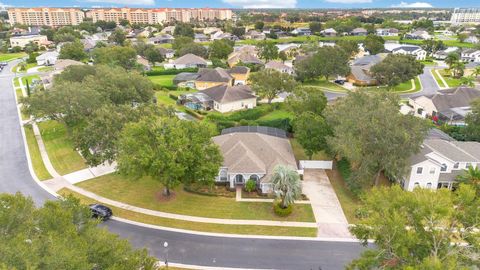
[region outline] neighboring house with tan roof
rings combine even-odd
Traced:
[[[360,58],[356,59],[350,67],[352,72],[347,76],[347,80],[353,84],[357,86],[368,86],[377,85],[377,80],[371,75],[370,68],[376,64],[381,62],[385,58],[385,54],[378,54],[376,55],[367,55]]]
[[[195,93],[187,94],[180,96],[178,102],[187,107],[196,110],[215,110],[223,113],[254,108],[257,104],[257,98],[253,93],[249,86],[241,85],[236,86],[218,85]]]
[[[255,46],[246,45],[235,49],[228,57],[227,63],[228,63],[230,67],[234,67],[235,66],[239,63],[248,64],[263,65],[263,63],[258,57],[258,52]]]
[[[53,67],[55,72],[59,73],[67,68],[67,67],[77,65],[86,65],[83,63],[75,60],[67,59],[58,59],[55,63]]]
[[[205,68],[208,66],[208,62],[206,60],[199,56],[192,54],[187,54],[183,56],[182,56],[177,59],[170,62],[164,65],[165,70],[166,69],[176,69],[195,68]]]
[[[419,153],[413,155],[410,159],[411,166],[409,171],[401,183],[404,189],[410,191],[417,187],[432,189],[438,189],[442,188],[455,189],[457,184],[456,177],[471,166],[476,167],[480,166],[480,143],[476,142],[462,142],[449,139],[430,138],[425,140]]]
[[[420,96],[409,98],[409,104],[413,109],[415,116],[422,117],[437,117],[441,120],[450,124],[463,125],[466,114],[471,111],[471,102],[480,97],[480,91],[476,89],[467,87],[459,87],[450,89],[438,91],[436,94],[428,96]]]
[[[273,193],[271,178],[275,166],[280,165],[289,166],[297,170],[297,165],[290,142],[286,136],[275,136],[267,133],[255,132],[257,130],[268,129],[264,127],[249,127],[253,131],[241,132],[232,131],[232,133],[222,132],[222,135],[214,137],[213,140],[220,148],[224,159],[223,164],[216,179],[217,183],[226,183],[232,190],[237,185],[244,185],[250,179],[256,181],[258,187],[263,194]]]
[[[247,84],[250,73],[250,68],[243,66],[236,66],[227,71],[234,79],[234,85],[245,85]]]
[[[198,77],[195,81],[195,85],[196,89],[200,90],[204,90],[213,87],[221,85],[225,85],[232,86],[234,82],[234,78],[230,75],[228,71],[222,68],[218,67],[217,68],[211,69],[203,68],[198,71]]]
[[[268,69],[273,69],[278,71],[282,73],[287,73],[285,74],[293,75],[294,73],[294,69],[291,67],[286,65],[282,62],[274,60],[271,61],[265,64],[265,68]]]

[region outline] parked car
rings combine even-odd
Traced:
[[[344,85],[345,81],[346,80],[338,79],[333,82],[340,85]]]
[[[103,220],[104,221],[108,220],[112,215],[113,214],[111,209],[106,206],[99,204],[90,204],[89,207],[91,211],[93,219],[94,218],[99,218]]]
[[[0,62],[0,67],[3,67],[8,65],[8,63],[6,62]]]

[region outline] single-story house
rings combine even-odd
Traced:
[[[451,53],[458,51],[458,47],[449,47],[444,50],[439,50],[432,54],[432,57],[439,60],[445,60],[447,56]]]
[[[282,73],[287,73],[285,74],[293,75],[295,72],[293,68],[284,64],[284,63],[280,61],[272,60],[265,64],[265,68],[268,69],[273,69],[278,71]]]
[[[381,37],[388,36],[398,36],[399,32],[399,30],[395,28],[378,28],[380,29],[376,29],[376,35],[379,36],[383,36]]]
[[[436,138],[432,139],[428,138],[423,143],[420,152],[410,157],[410,169],[408,173],[401,182],[402,187],[406,190],[411,191],[415,188],[439,189],[444,188],[454,190],[457,184],[456,177],[471,166],[476,167],[480,166],[480,143],[476,142],[463,142]]]
[[[244,109],[250,109],[256,107],[257,103],[257,98],[253,93],[249,86],[241,85],[234,86],[224,85],[220,85],[210,88],[194,93],[180,96],[179,103],[184,105],[189,108],[197,110],[208,110],[212,109],[223,113],[241,110]]]
[[[432,39],[432,37],[427,31],[423,30],[419,30],[405,34],[405,39],[416,39],[425,40]]]
[[[278,165],[288,166],[297,170],[297,165],[290,142],[286,136],[279,136],[274,134],[282,134],[282,132],[261,132],[262,128],[266,130],[273,128],[257,127],[245,127],[245,132],[232,131],[232,133],[222,132],[222,135],[214,137],[213,141],[220,147],[224,160],[218,176],[215,180],[218,183],[226,183],[230,189],[234,189],[238,185],[244,185],[250,179],[254,180],[261,193],[268,194],[273,192],[273,188],[271,182],[271,178],[274,168]]]
[[[353,84],[357,86],[370,86],[375,85],[379,82],[371,75],[370,70],[371,67],[381,62],[385,58],[385,54],[378,54],[376,55],[367,55],[359,58],[354,61],[350,67],[352,72],[347,76],[347,80]]]
[[[67,67],[77,65],[84,65],[84,63],[75,60],[67,59],[59,59],[55,62],[54,67],[54,71],[57,73],[59,73],[67,68]]]
[[[250,30],[244,35],[245,39],[258,40],[264,40],[266,39],[266,35],[262,32],[259,32],[254,30]]]
[[[478,44],[480,41],[480,39],[476,36],[472,35],[470,36],[466,39],[463,41],[467,43]]]
[[[199,76],[199,74],[197,73],[184,72],[177,74],[173,79],[173,83],[175,86],[184,87],[195,88],[195,81]]]
[[[369,33],[368,32],[366,29],[362,28],[357,28],[353,29],[350,33],[351,35],[356,36],[365,36]]]
[[[183,56],[182,56],[177,59],[170,62],[166,64],[164,64],[164,68],[167,69],[175,69],[196,68],[205,68],[208,66],[208,62],[204,59],[203,58],[193,54],[187,54]]]
[[[56,51],[48,51],[36,57],[37,65],[42,66],[42,65],[46,66],[50,66],[55,64],[58,59],[59,53]]]
[[[413,108],[414,114],[419,117],[438,117],[438,119],[451,124],[460,125],[464,125],[464,119],[467,113],[471,112],[471,102],[476,99],[480,98],[480,90],[467,87],[459,87],[455,88],[438,91],[435,95],[413,97],[409,99],[409,105]]]
[[[173,49],[169,49],[160,47],[159,49],[158,47],[158,49],[160,53],[164,59],[170,59],[174,58],[175,54],[175,51]]]
[[[337,31],[336,30],[332,28],[327,28],[329,29],[321,30],[323,31],[319,32],[325,36],[332,37],[337,35]]]
[[[221,85],[225,85],[232,86],[234,82],[234,79],[227,70],[222,68],[218,67],[217,68],[211,69],[207,68],[203,68],[198,71],[198,77],[195,81],[195,88],[199,90],[203,90],[217,86]]]
[[[308,28],[297,28],[292,31],[291,30],[291,34],[299,36],[310,36],[312,35],[312,31]]]
[[[299,52],[301,46],[302,45],[293,43],[290,43],[286,44],[276,44],[276,46],[278,49],[279,53],[281,52],[285,53],[288,57],[292,57],[296,56]]]
[[[196,33],[194,36],[194,42],[207,42],[211,39],[208,36],[202,33]]]
[[[173,35],[175,30],[175,26],[166,26],[168,27],[164,27],[160,32],[160,33],[165,34]]]
[[[147,43],[150,44],[160,44],[173,43],[173,42],[175,39],[172,35],[166,34],[162,34],[149,38]]]

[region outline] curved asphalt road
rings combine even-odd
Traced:
[[[168,258],[170,262],[194,265],[225,267],[274,269],[320,269],[324,270],[335,269],[343,269],[346,264],[358,256],[363,249],[358,243],[320,241],[300,240],[280,240],[237,238],[197,235],[146,228],[112,220],[105,223],[111,231],[129,239],[135,247],[147,247],[153,255],[161,260],[165,259],[165,249],[162,244],[167,240],[169,244]],[[42,204],[45,200],[54,199],[52,195],[41,188],[33,179],[29,170],[24,147],[11,80],[14,75],[9,71],[13,63],[0,74],[0,192],[12,193],[21,192],[32,197],[37,204]]]

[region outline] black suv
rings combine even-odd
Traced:
[[[104,221],[108,220],[112,215],[113,214],[111,209],[103,205],[99,204],[90,204],[89,207],[92,213],[92,217],[95,218],[99,218],[103,220]]]

